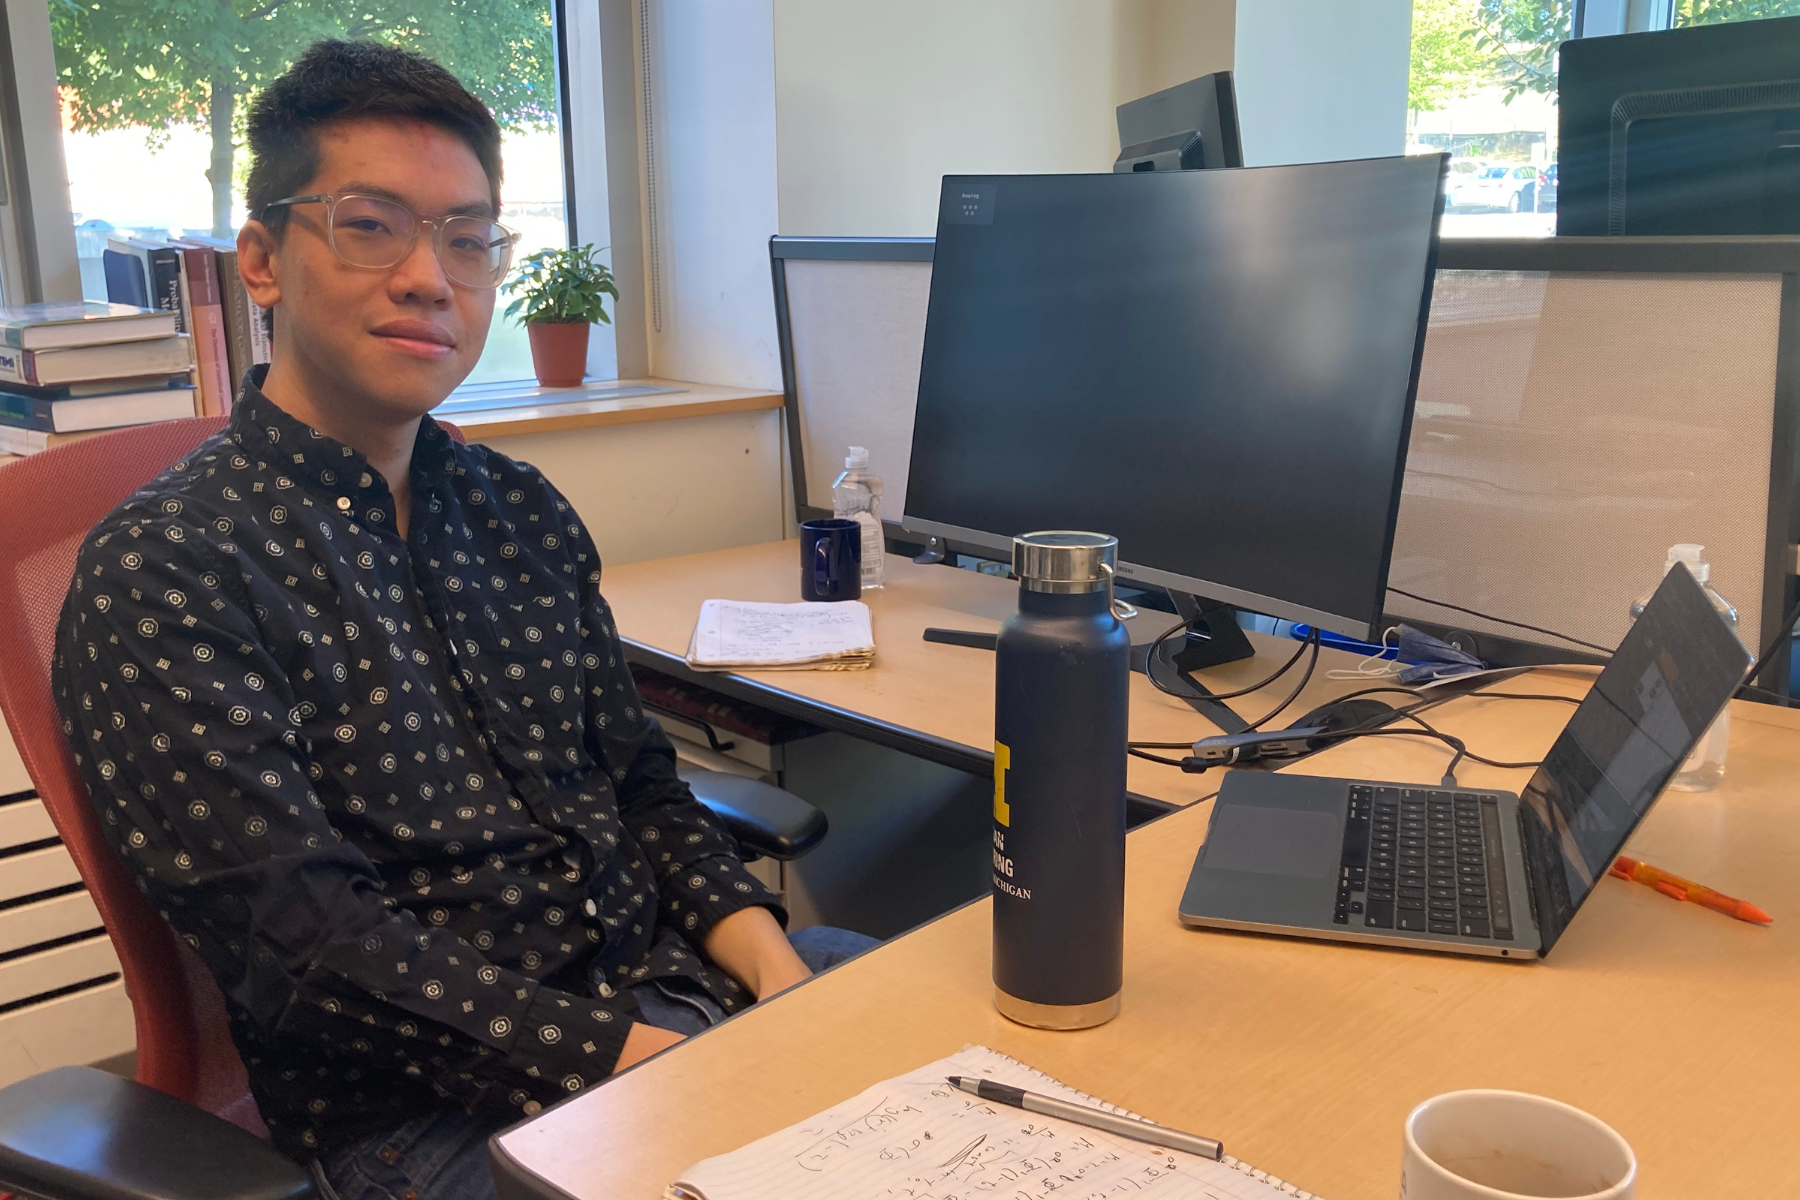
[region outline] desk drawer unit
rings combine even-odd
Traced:
[[[62,1064],[100,1062],[129,1052],[134,1046],[133,1013],[121,981],[119,962],[96,909],[41,800],[33,792],[9,736],[0,736],[0,953],[0,1087]]]

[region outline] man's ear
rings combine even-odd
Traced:
[[[281,299],[280,277],[280,247],[274,233],[259,220],[246,221],[237,236],[239,275],[251,299],[264,309],[273,309]]]

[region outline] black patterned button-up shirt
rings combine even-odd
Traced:
[[[595,546],[570,506],[536,470],[480,446],[458,446],[427,417],[413,453],[410,536],[397,533],[390,490],[359,453],[296,421],[250,386],[226,429],[132,497],[89,535],[60,623],[55,677],[66,729],[108,832],[151,900],[218,979],[260,1109],[281,1149],[295,1157],[401,1123],[428,1107],[508,1105],[527,1113],[609,1074],[637,1011],[629,985],[676,974],[696,981],[728,1012],[752,998],[698,953],[703,935],[728,913],[776,900],[740,865],[734,845],[676,777],[670,743],[642,710],[605,600]]]

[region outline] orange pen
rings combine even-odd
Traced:
[[[1772,923],[1773,918],[1757,906],[1731,897],[1704,886],[1681,878],[1646,863],[1620,855],[1608,873],[1614,876],[1648,886],[1674,899],[1696,903],[1744,921],[1762,924]]]

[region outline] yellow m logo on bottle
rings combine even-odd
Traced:
[[[1009,826],[1010,809],[1005,794],[1007,772],[1010,767],[1010,748],[1002,743],[996,742],[994,756],[994,819],[999,825]]]

